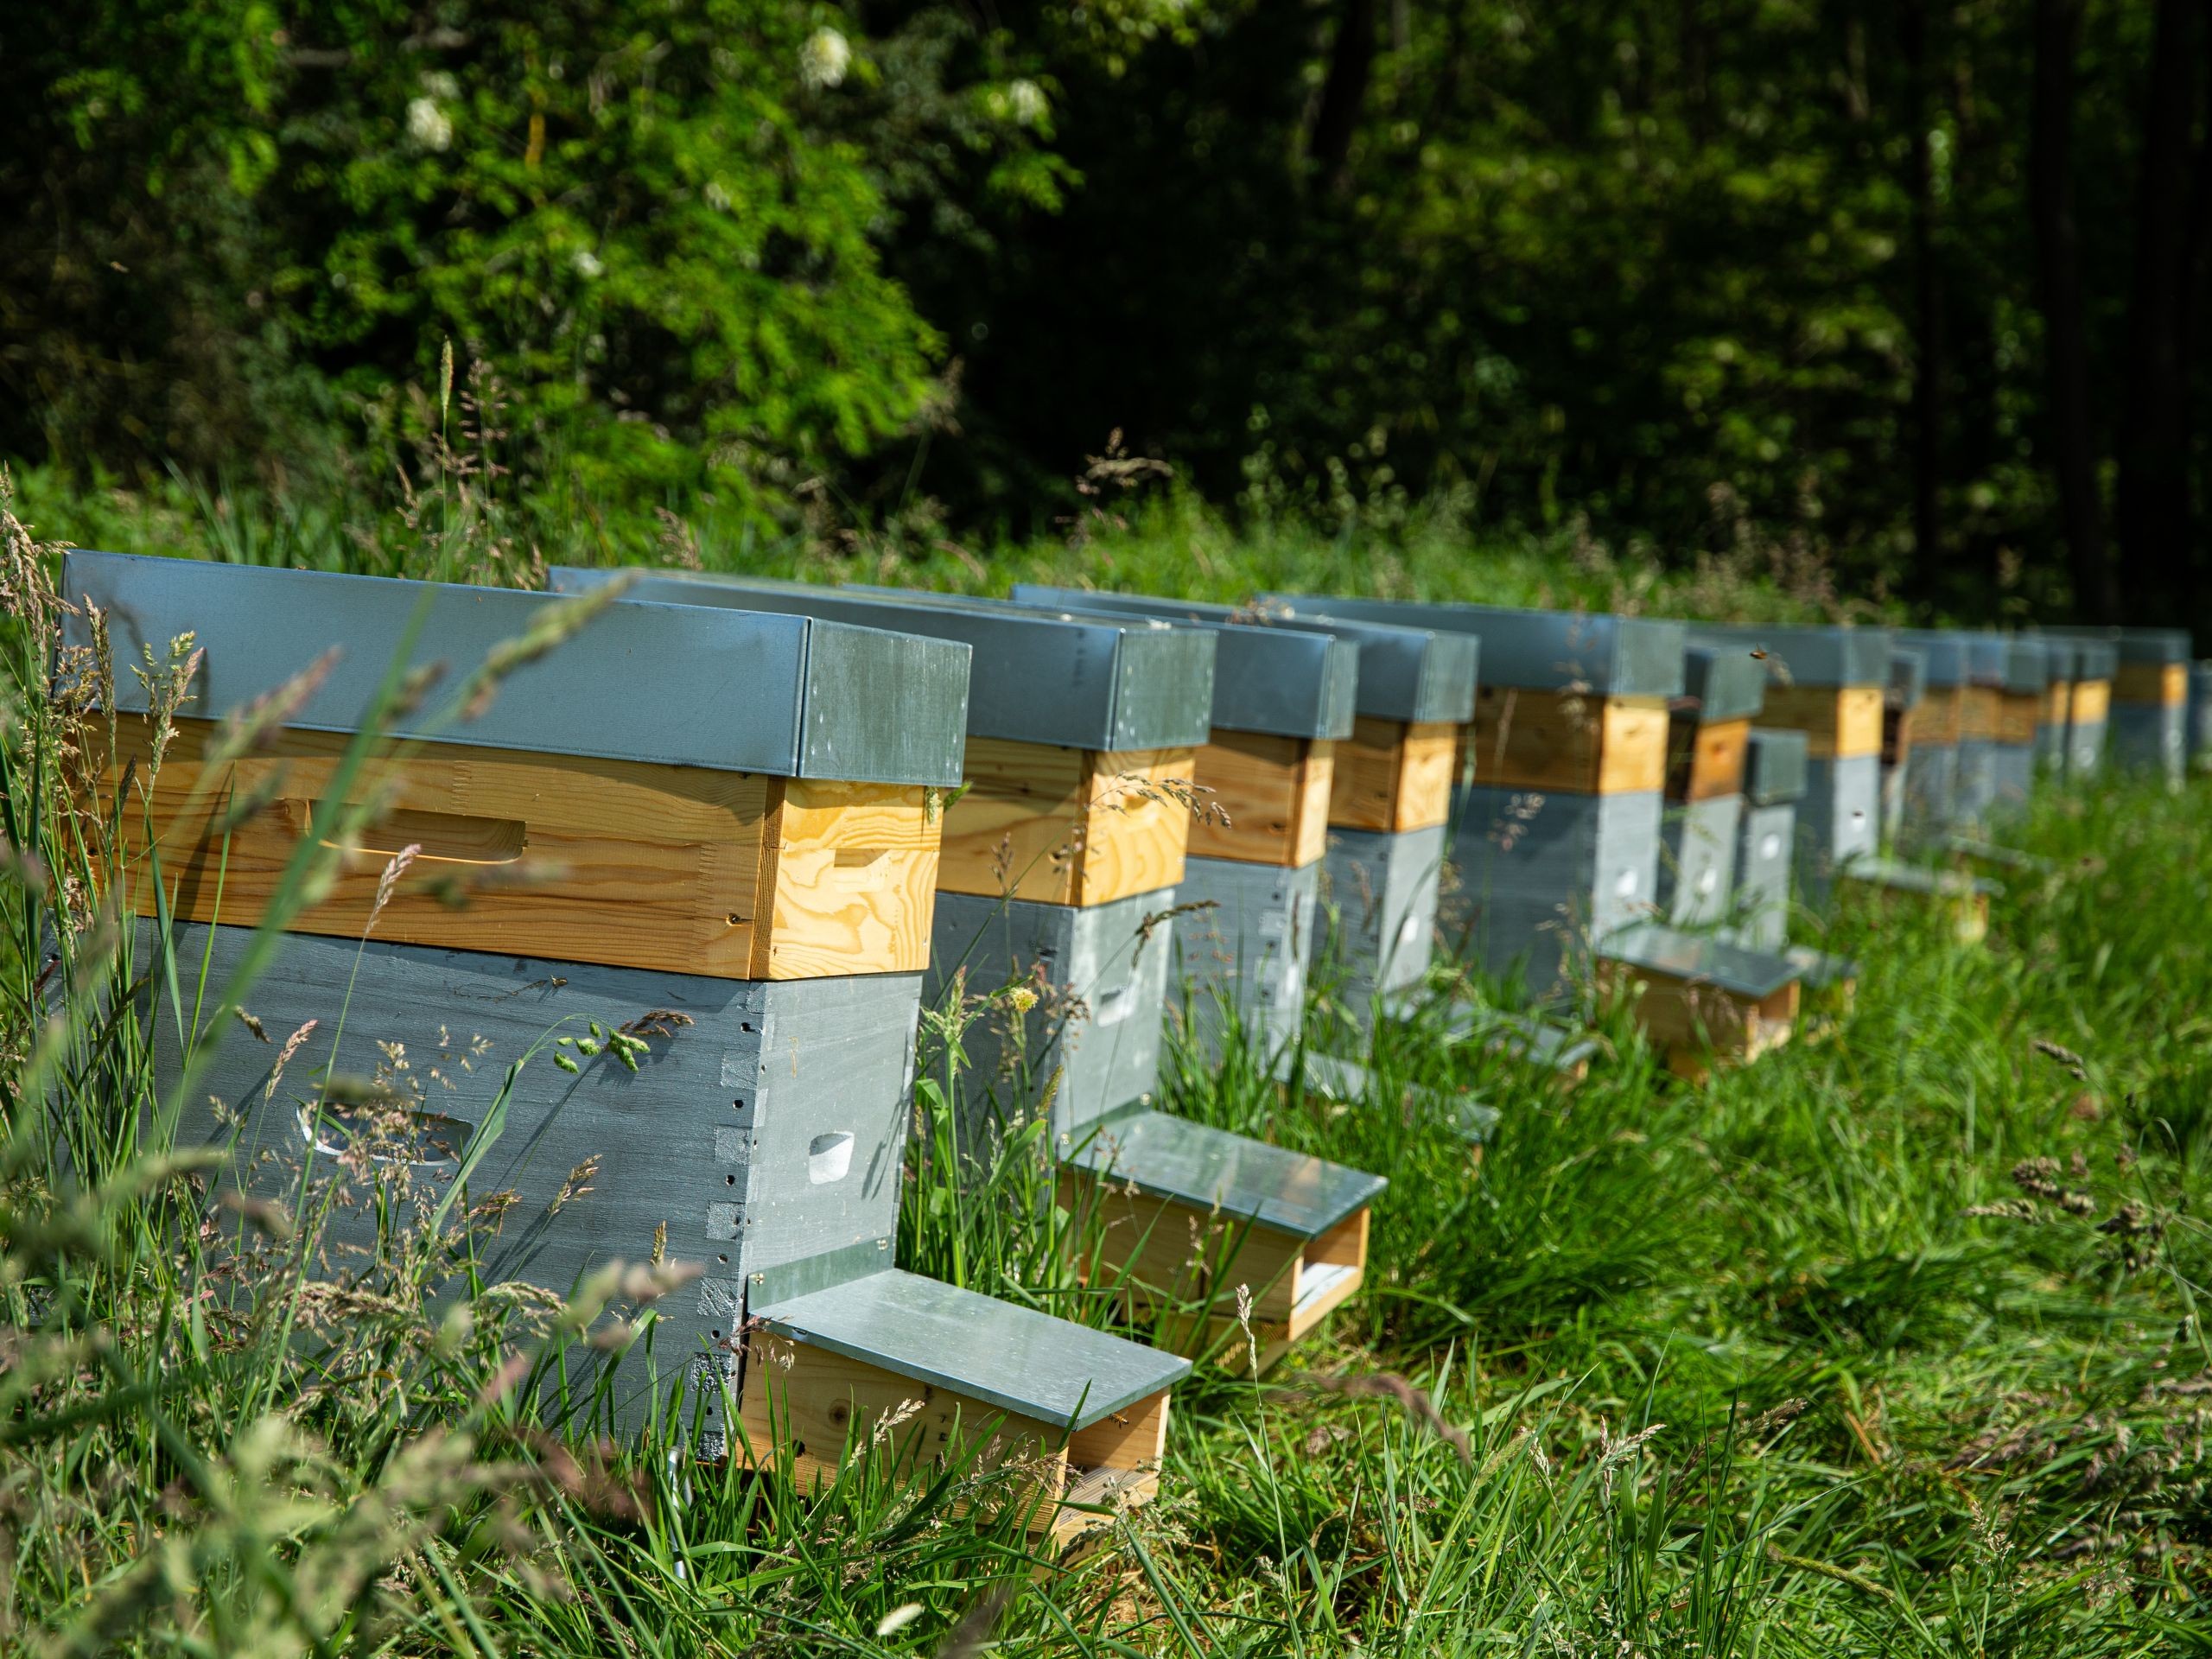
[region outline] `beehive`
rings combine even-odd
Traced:
[[[1299,608],[1357,620],[1424,626],[1479,640],[1483,680],[1465,736],[1464,779],[1455,796],[1450,859],[1455,876],[1440,906],[1445,937],[1495,975],[1519,977],[1533,993],[1548,995],[1560,986],[1573,946],[1649,915],[1656,899],[1662,795],[1667,770],[1668,701],[1681,693],[1683,640],[1679,625],[1649,620],[1461,605],[1300,599]]]
[[[1353,737],[1359,664],[1357,645],[1309,626],[1224,606],[1023,584],[1012,593],[1015,603],[1079,614],[1143,618],[1211,631],[1217,642],[1211,731],[1194,759],[1194,781],[1205,793],[1205,816],[1194,826],[1179,898],[1176,975],[1191,993],[1190,1014],[1200,1039],[1217,1050],[1222,1023],[1236,1019],[1264,1049],[1274,1052],[1295,1041],[1302,1021],[1338,751]]]
[[[1913,766],[1916,722],[1927,694],[1927,658],[1923,651],[1892,639],[1890,680],[1885,690],[1881,791],[1881,836],[1884,842],[1895,842],[1901,835]]]
[[[2048,646],[2038,636],[2015,634],[2002,638],[2002,679],[1999,690],[1997,734],[1993,748],[1993,811],[2015,815],[2024,808],[2036,782],[2040,733],[2046,716],[2050,674]]]
[[[2094,774],[2101,766],[2107,741],[2113,682],[2117,671],[2117,650],[2111,641],[2075,635],[2068,637],[2074,653],[2073,678],[2069,692],[2068,724],[2065,742],[2065,769],[2069,778],[2084,778]]]
[[[64,572],[72,601],[101,609],[124,652],[194,629],[202,649],[181,710],[196,720],[276,688],[286,723],[206,755],[187,726],[148,787],[151,876],[187,919],[159,960],[204,966],[213,996],[268,950],[235,1020],[215,1012],[195,1092],[215,1096],[194,1130],[232,1149],[238,1179],[296,1196],[323,1168],[358,1200],[335,1211],[323,1245],[354,1272],[372,1268],[392,1226],[470,1224],[475,1276],[560,1294],[615,1259],[697,1262],[705,1275],[655,1304],[635,1337],[570,1354],[552,1404],[626,1433],[671,1412],[705,1456],[805,1457],[809,1447],[763,1433],[772,1371],[790,1423],[811,1414],[872,1439],[856,1365],[889,1389],[930,1392],[931,1409],[906,1435],[923,1468],[945,1467],[954,1422],[993,1433],[1010,1418],[1040,1426],[1065,1478],[1035,1488],[1031,1523],[1061,1535],[1096,1513],[1062,1508],[1105,1482],[1144,1497],[1137,1442],[1101,1426],[1109,1413],[1163,1425],[1179,1361],[898,1271],[892,1256],[943,792],[958,780],[969,660],[965,646],[807,619],[615,601],[566,639],[587,604],[429,584],[77,556]],[[410,702],[348,756],[349,735],[404,669],[432,661],[512,664],[497,694],[464,680],[454,707]],[[275,901],[308,858],[335,865],[334,894],[294,913]],[[916,1358],[950,1332],[971,1363],[957,1375]],[[146,1011],[157,1041],[177,1001],[149,984]],[[1027,1375],[1007,1354],[1052,1353],[1057,1373]],[[283,841],[240,864],[242,836],[283,833]],[[410,860],[437,873],[426,893],[409,885]],[[761,1363],[764,1330],[797,1348]],[[183,1059],[172,1039],[158,1060],[173,1082]],[[876,1315],[841,1324],[833,1313],[867,1303]]]
[[[2082,626],[2051,629],[2052,632],[2109,645],[2115,654],[2110,694],[2107,750],[2114,764],[2159,772],[2177,786],[2185,767],[2189,693],[2190,635],[2177,629]]]
[[[2063,774],[2066,767],[2068,732],[2070,721],[2073,687],[2079,676],[2077,666],[2080,648],[2077,643],[2053,634],[2042,636],[2044,646],[2045,684],[2044,702],[2037,727],[2036,751],[2037,768],[2042,772],[2052,775]]]
[[[1600,995],[1625,997],[1632,1017],[1677,1075],[1697,1081],[1716,1067],[1740,1065],[1790,1041],[1800,1003],[1796,971],[1779,957],[1652,924],[1624,929],[1607,940],[1597,969]]]

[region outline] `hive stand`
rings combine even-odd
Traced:
[[[1930,869],[1900,864],[1883,858],[1859,861],[1841,874],[1838,887],[1841,895],[1872,906],[1878,914],[1905,903],[1936,908],[1945,918],[1955,940],[1962,944],[1977,944],[1987,935],[1989,899],[2002,890],[1994,881],[1949,868]]]
[[[1217,631],[1137,620],[1116,620],[995,601],[718,578],[658,576],[639,584],[640,595],[716,606],[766,604],[797,613],[881,623],[974,646],[973,684],[966,712],[970,790],[945,811],[944,835],[1032,842],[1047,857],[1072,843],[1074,862],[1087,867],[1122,830],[1116,814],[1143,815],[1141,832],[1157,842],[1140,861],[1132,852],[1101,868],[1119,869],[1133,862],[1182,876],[1189,826],[1192,758],[1211,734]],[[1023,868],[996,860],[999,893],[941,893],[928,997],[940,997],[963,967],[982,987],[1027,977],[1040,994],[1018,1030],[979,1024],[963,1040],[978,1075],[1008,1071],[1020,1106],[1052,1092],[1052,1140],[1065,1178],[1082,1187],[1099,1179],[1084,1157],[1108,1125],[1123,1150],[1114,1181],[1165,1194],[1192,1184],[1188,1171],[1211,1166],[1222,1174],[1211,1186],[1223,1204],[1250,1198],[1249,1171],[1264,1166],[1292,1185],[1367,1178],[1319,1160],[1287,1154],[1268,1162],[1246,1138],[1169,1117],[1153,1109],[1175,893],[1083,881],[1035,899],[1007,895]],[[1071,793],[1060,783],[1072,755],[1091,778],[1103,777],[1132,750],[1147,754],[1164,801],[1141,796],[1130,806],[1106,795]],[[1117,1279],[1139,1238],[1125,1229],[1109,1230],[1101,1268]],[[1208,1281],[1209,1293],[1229,1296],[1249,1273],[1232,1260]],[[1212,1203],[1176,1217],[1175,1236],[1187,1239],[1214,1219]],[[1141,1158],[1174,1149],[1174,1171],[1155,1180]],[[1138,1274],[1127,1281],[1137,1300],[1169,1292]],[[563,570],[557,582],[584,584],[594,574]],[[972,767],[980,745],[991,761],[985,773]],[[972,1121],[966,1128],[972,1146],[988,1128]],[[980,792],[984,810],[962,815]]]
[[[1873,855],[1879,846],[1881,753],[1890,639],[1883,630],[1847,627],[1719,627],[1699,625],[1692,629],[1692,641],[1762,652],[1770,679],[1758,724],[1761,728],[1802,730],[1808,737],[1807,788],[1798,810],[1798,887],[1810,903],[1822,904],[1838,872],[1853,861]]]
[[[1729,912],[1738,836],[1744,809],[1743,779],[1752,719],[1762,704],[1765,677],[1762,664],[1746,652],[1693,646],[1685,652],[1684,693],[1671,702],[1662,849],[1656,885],[1660,912],[1672,925],[1697,929],[1722,922]]]
[[[1881,794],[1882,838],[1893,845],[1901,836],[1914,760],[1915,722],[1927,695],[1927,658],[1922,651],[1892,642],[1890,681],[1885,691]]]
[[[1597,988],[1601,997],[1625,997],[1636,1024],[1665,1056],[1669,1071],[1689,1081],[1703,1081],[1713,1070],[1747,1063],[1790,1040],[1799,1008],[1798,970],[1780,957],[1748,950],[1716,938],[1694,936],[1656,925],[1637,925],[1617,932],[1607,940],[1597,964]]]
[[[1190,989],[1194,1035],[1217,1054],[1224,1021],[1234,1018],[1270,1057],[1296,1042],[1302,1024],[1337,750],[1353,735],[1359,664],[1357,646],[1324,632],[1214,605],[1023,584],[1010,595],[1015,603],[1073,614],[1147,619],[1213,632],[1217,649],[1211,733],[1195,754],[1193,776],[1213,814],[1194,824],[1179,896],[1175,980]]]
[[[2066,752],[2074,682],[2078,677],[2076,664],[2080,649],[2078,642],[2050,635],[2044,635],[2045,676],[2044,697],[2037,731],[2036,759],[2038,773],[2055,777],[2065,772]]]
[[[2110,645],[2117,654],[2109,712],[2108,753],[2114,764],[2163,773],[2171,786],[2178,787],[2185,770],[2190,641],[2186,631],[2153,628],[2063,627],[2048,632]]]
[[[2113,683],[2117,673],[2118,651],[2111,641],[2072,634],[2065,637],[2074,652],[2073,678],[2069,690],[2065,751],[2065,772],[2069,778],[2088,778],[2101,770],[2106,747]]]
[[[2049,654],[2044,639],[2033,635],[2010,635],[2002,637],[2002,681],[1999,690],[1997,731],[1992,755],[1993,788],[1991,811],[2000,816],[2015,816],[2025,808],[2036,781],[2040,731],[2047,709],[2050,674]]]
[[[1948,833],[1957,818],[1960,744],[1966,700],[1967,649],[1963,636],[1949,631],[1899,630],[1894,636],[1897,648],[1918,654],[1923,663],[1924,688],[1919,706],[1911,716],[1911,766],[1906,778],[1903,819],[1895,838],[1901,844],[1930,843]]]
[[[332,1203],[321,1270],[370,1277],[394,1227],[458,1229],[478,1283],[527,1283],[558,1297],[612,1261],[696,1262],[706,1273],[645,1308],[617,1303],[548,1386],[547,1404],[583,1428],[632,1433],[665,1417],[708,1455],[804,1456],[789,1440],[733,1437],[730,1416],[758,1421],[768,1374],[747,1352],[747,1322],[775,1313],[798,1356],[778,1383],[792,1400],[873,1429],[826,1368],[834,1350],[932,1408],[904,1433],[925,1465],[950,1456],[945,1413],[982,1433],[1013,1414],[1048,1425],[1059,1463],[1106,1454],[1093,1406],[1162,1421],[1180,1363],[985,1297],[914,1280],[892,1265],[921,964],[886,969],[870,923],[760,978],[757,950],[715,951],[660,919],[665,961],[637,964],[651,933],[624,929],[616,884],[676,918],[725,901],[728,845],[781,865],[777,887],[827,912],[881,910],[870,883],[894,829],[928,855],[918,885],[926,905],[943,791],[958,776],[968,652],[941,642],[791,619],[616,603],[541,664],[518,671],[459,741],[413,712],[396,722],[423,742],[385,768],[385,810],[350,840],[390,871],[385,842],[443,837],[441,845],[562,849],[514,905],[499,885],[474,893],[470,910],[499,918],[498,951],[448,948],[402,881],[365,943],[317,912],[283,935],[237,1019],[214,1003],[259,942],[265,891],[214,887],[221,844],[189,834],[162,845],[164,890],[207,893],[208,919],[182,922],[165,957],[153,922],[139,923],[141,957],[206,970],[207,1061],[179,1132],[232,1151],[233,1179],[269,1195]],[[375,702],[367,688],[397,662],[474,661],[550,616],[546,597],[295,572],[73,555],[64,593],[105,609],[125,649],[196,628],[206,652],[188,705],[194,715],[264,694],[334,639],[346,652],[267,747],[303,762],[251,798],[273,811],[297,788],[308,808],[289,823],[324,825],[325,750],[294,741],[342,732]],[[175,1016],[201,989],[145,984],[140,1007],[166,1084],[179,1083],[185,1041]],[[929,1343],[975,1357],[958,1376],[915,1363],[916,1336],[894,1307],[920,1296],[941,1314]],[[881,1301],[881,1316],[846,1327],[780,1304],[830,1288]],[[1036,1490],[1029,1522],[1059,1535],[1100,1513],[1063,1509],[1068,1481]],[[767,829],[717,785],[721,777],[764,779],[784,792]],[[1047,1352],[1084,1372],[1080,1409],[1060,1376],[1031,1376],[1004,1354]],[[686,853],[621,867],[624,849],[658,837]],[[1144,1497],[1135,1441],[1114,1480]],[[495,837],[481,825],[503,800],[516,821]],[[895,688],[903,699],[874,713],[857,705]],[[700,705],[727,713],[708,722],[670,715]],[[839,811],[855,816],[852,834],[822,830]],[[190,800],[170,820],[197,832]]]

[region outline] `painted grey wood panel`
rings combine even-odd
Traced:
[[[2212,662],[2198,661],[2190,666],[2187,761],[2191,771],[2202,771],[2212,763]]]
[[[1295,868],[1204,858],[1190,858],[1177,893],[1179,906],[1192,906],[1175,919],[1170,1001],[1187,988],[1192,1034],[1211,1052],[1219,1053],[1225,1026],[1235,1021],[1265,1053],[1296,1042],[1302,1025],[1319,899],[1320,866],[1317,863]]]
[[[1900,629],[1893,631],[1892,639],[1897,645],[1918,653],[1923,659],[1924,683],[1931,688],[1955,687],[1966,682],[1967,669],[1965,638],[1955,630]]]
[[[1205,1211],[1261,1224],[1310,1241],[1371,1202],[1389,1185],[1382,1177],[1158,1111],[1141,1110],[1114,1116],[1091,1127],[1066,1160],[1115,1184],[1131,1183],[1141,1191]]]
[[[959,782],[969,652],[941,640],[735,610],[717,612],[622,601],[542,660],[514,671],[489,707],[469,721],[433,729],[441,699],[386,722],[395,734],[454,743],[786,776],[952,786]],[[64,596],[105,611],[117,655],[116,707],[143,713],[147,689],[130,668],[148,648],[161,660],[175,636],[192,631],[204,658],[181,713],[212,719],[229,713],[308,669],[333,645],[342,650],[289,723],[309,730],[355,731],[394,662],[444,666],[449,683],[477,667],[494,647],[538,626],[563,602],[552,595],[376,577],[75,551],[64,560]],[[83,618],[68,622],[69,643],[87,642]]]
[[[1883,628],[1845,626],[1726,626],[1700,623],[1690,626],[1690,639],[1696,643],[1765,652],[1764,665],[1774,683],[1808,686],[1882,685],[1887,683],[1890,632]]]
[[[1481,640],[1483,683],[1537,690],[1580,690],[1607,696],[1673,697],[1681,692],[1685,638],[1681,624],[1650,619],[1453,603],[1422,603],[1309,595],[1269,594],[1268,602],[1285,605],[1296,615],[1421,626],[1470,635]]]
[[[467,1203],[512,1192],[513,1203],[477,1253],[486,1281],[520,1281],[560,1294],[608,1260],[649,1261],[663,1227],[668,1258],[704,1265],[706,1276],[658,1304],[658,1357],[677,1373],[695,1358],[727,1372],[726,1342],[742,1321],[748,1278],[761,1269],[861,1244],[887,1249],[895,1228],[921,976],[887,975],[767,983],[290,934],[262,979],[241,999],[270,1038],[260,1042],[238,1020],[222,1021],[200,1100],[187,1104],[186,1139],[226,1147],[252,1189],[296,1204],[302,1170],[337,1174],[347,1153],[359,1154],[359,1111],[323,1106],[334,1079],[372,1079],[397,1116],[391,1157],[365,1166],[391,1181],[404,1168],[414,1213],[439,1203],[470,1158]],[[210,987],[226,986],[252,936],[250,929],[184,926],[176,931],[179,962],[212,961]],[[608,1049],[585,1054],[594,1020],[603,1033],[628,1029],[645,1044],[632,1073]],[[334,1216],[333,1243],[372,1250],[375,1228],[359,1209]],[[164,1081],[174,1079],[181,1059],[162,1002],[149,1007]],[[653,1392],[642,1375],[620,1395],[626,1422],[642,1421]],[[278,1073],[288,1036],[315,1026]],[[236,1130],[216,1117],[208,1096],[238,1116]],[[360,1085],[337,1082],[337,1091],[358,1100]]]
[[[963,1040],[971,1068],[962,1082],[963,1134],[973,1146],[999,1122],[1027,1121],[1057,1075],[1052,1109],[1052,1134],[1059,1145],[1081,1124],[1155,1094],[1178,894],[1172,887],[1095,906],[1073,907],[941,892],[937,897],[931,965],[925,995],[934,1005],[944,998],[963,968],[969,995],[989,993],[1010,982],[1026,982],[1039,993],[1037,1004],[1024,1014],[1001,1004],[969,1028]]]
[[[1691,933],[1656,923],[1643,923],[1613,932],[1597,947],[1605,959],[1697,986],[1713,986],[1738,996],[1762,999],[1782,990],[1798,978],[1797,971],[1784,957],[1707,934]]]
[[[1764,663],[1741,647],[1694,644],[1685,652],[1684,695],[1696,701],[1699,722],[1713,722],[1754,716],[1763,706],[1768,678]]]
[[[890,1269],[766,1306],[758,1314],[768,1331],[855,1358],[1008,1413],[1079,1431],[1180,1382],[1191,1370],[1190,1362],[1090,1328],[903,1271]]]
[[[1217,729],[1332,741],[1349,737],[1353,730],[1359,669],[1357,645],[1321,630],[1280,626],[1224,606],[1154,601],[1136,606],[1109,602],[1122,596],[1017,583],[1011,600],[1022,607],[1070,617],[1144,618],[1167,626],[1204,627],[1217,638],[1212,727]]]
[[[716,575],[656,573],[644,577],[632,593],[640,601],[785,613],[922,634],[972,647],[967,730],[970,735],[1103,750],[1192,747],[1205,741],[1211,725],[1215,646],[1211,633],[1105,620],[1070,620],[1028,610],[910,592],[897,594]],[[605,580],[607,573],[558,566],[551,574],[555,585],[567,590]]]
[[[1770,951],[1782,950],[1787,940],[1790,915],[1796,810],[1794,800],[1746,807],[1738,831],[1733,936],[1751,949]]]
[[[1733,883],[1736,846],[1745,803],[1741,795],[1728,795],[1663,807],[1662,843],[1655,876],[1656,900],[1665,919],[1679,927],[1700,927],[1720,923],[1728,912]]]
[[[1432,961],[1448,827],[1440,825],[1398,834],[1331,828],[1321,869],[1321,897],[1327,918],[1322,944],[1316,948],[1319,968],[1338,1006],[1355,1024],[1364,1025],[1377,998],[1387,1000],[1421,983]]]
[[[1809,741],[1804,733],[1789,730],[1755,728],[1749,735],[1745,761],[1745,793],[1751,803],[1762,805],[1798,801],[1806,791]]]
[[[1798,887],[1809,902],[1823,903],[1837,873],[1847,864],[1878,852],[1880,758],[1872,754],[1808,761],[1808,788],[1798,807]]]
[[[1602,795],[1555,794],[1471,785],[1455,791],[1452,855],[1455,879],[1443,898],[1442,928],[1447,944],[1501,978],[1518,976],[1533,995],[1549,995],[1570,961],[1585,959],[1581,945],[1654,913],[1663,806],[1658,791]]]
[[[1361,716],[1414,722],[1465,722],[1471,718],[1479,670],[1479,641],[1468,636],[1437,633],[1432,629],[1300,616],[1283,605],[1262,601],[1240,607],[1020,582],[1012,593],[1016,601],[1116,614],[1239,622],[1266,628],[1324,632],[1357,649],[1356,709]]]

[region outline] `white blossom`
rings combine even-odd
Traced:
[[[572,263],[576,271],[588,280],[596,279],[603,273],[604,266],[601,259],[588,249],[580,249],[574,254]]]
[[[442,104],[448,104],[457,101],[460,96],[460,86],[454,75],[445,71],[430,71],[423,75],[422,83],[425,94]]]
[[[852,50],[843,34],[834,29],[824,27],[817,29],[802,46],[799,55],[799,72],[802,81],[809,86],[820,89],[832,88],[841,84],[849,71]]]
[[[409,137],[419,148],[432,151],[444,151],[450,146],[453,137],[452,122],[433,99],[426,96],[411,99],[407,106],[406,123]]]
[[[1049,103],[1042,88],[1034,81],[1026,79],[1016,79],[1007,88],[1007,104],[1014,119],[1024,127],[1035,127],[1046,118],[1049,111]]]

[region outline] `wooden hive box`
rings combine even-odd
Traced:
[[[1163,1313],[1170,1344],[1189,1352],[1218,1351],[1233,1327],[1239,1287],[1250,1295],[1250,1319],[1262,1367],[1318,1327],[1327,1314],[1353,1297],[1363,1281],[1370,1205],[1388,1184],[1382,1178],[1154,1111],[1139,1110],[1092,1123],[1059,1168],[1060,1194],[1078,1236],[1096,1241],[1083,1267],[1093,1285],[1117,1285],[1140,1315]]]
[[[1599,995],[1629,999],[1631,1016],[1677,1075],[1700,1081],[1714,1068],[1745,1064],[1790,1040],[1799,1007],[1798,972],[1780,957],[1652,924],[1630,929],[1607,941],[1597,970]]]
[[[374,913],[379,939],[764,980],[919,969],[926,963],[944,793],[959,781],[967,652],[940,642],[790,618],[614,603],[558,651],[517,670],[480,709],[456,711],[431,696],[386,721],[387,741],[355,769],[345,759],[362,718],[399,670],[444,664],[456,680],[499,645],[556,623],[561,601],[544,595],[176,560],[73,552],[64,563],[64,592],[76,607],[99,608],[123,664],[165,657],[171,639],[191,632],[198,653],[158,770],[146,678],[120,675],[112,690],[114,747],[97,785],[107,798],[132,785],[122,817],[135,870],[129,900],[144,916],[162,900],[183,919],[258,925],[306,842],[346,843],[327,895],[287,919],[295,930],[355,938]],[[284,721],[242,744],[221,717],[292,684]],[[404,848],[412,859],[383,896],[386,871]],[[867,710],[896,687],[898,718]]]
[[[1682,634],[1675,623],[1459,604],[1422,605],[1394,601],[1302,599],[1287,601],[1300,613],[1433,629],[1479,643],[1481,683],[1464,731],[1462,778],[1452,803],[1452,875],[1439,904],[1444,937],[1495,975],[1516,976],[1539,995],[1557,986],[1574,938],[1595,936],[1650,912],[1657,879],[1662,797],[1667,772],[1668,702],[1681,691]]]
[[[1744,809],[1743,784],[1752,721],[1761,706],[1765,685],[1764,669],[1748,652],[1693,646],[1685,652],[1684,691],[1669,706],[1668,770],[1656,892],[1660,914],[1673,925],[1694,928],[1718,924],[1728,916],[1733,891],[1735,859]]]

